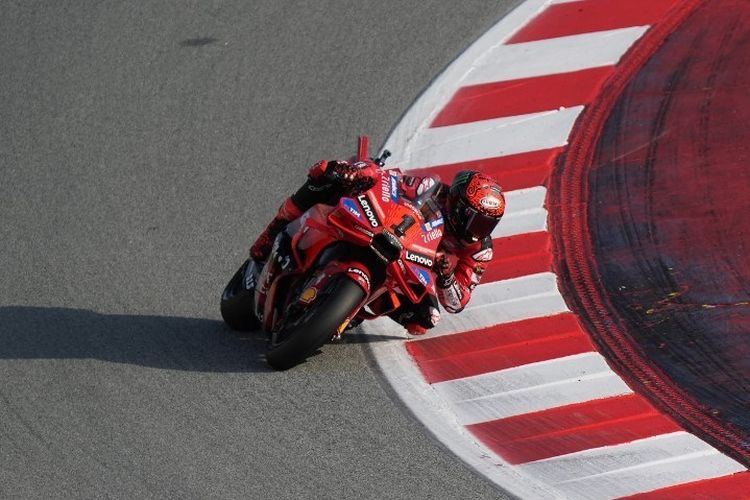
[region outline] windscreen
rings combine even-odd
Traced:
[[[436,197],[441,188],[441,185],[439,177],[428,177],[434,181],[430,186],[417,196],[414,203],[420,211],[426,222],[431,222],[442,219],[443,215],[437,202]],[[424,183],[424,178],[422,182]]]

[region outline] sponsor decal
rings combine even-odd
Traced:
[[[421,180],[421,181],[418,187],[417,188],[417,195],[421,195],[422,194],[431,188],[435,185],[435,180],[431,177],[426,177]]]
[[[427,232],[422,234],[422,238],[425,243],[429,243],[430,242],[438,239],[442,237],[442,231],[439,229],[432,229],[434,230],[430,230]],[[425,226],[425,230],[427,230],[426,228]]]
[[[368,165],[368,163],[363,161],[358,161],[353,164],[353,166],[359,169],[363,169],[367,167]]]
[[[277,257],[277,261],[282,271],[286,271],[288,267],[289,267],[291,263],[291,259],[289,255],[278,255]]]
[[[444,220],[441,216],[441,218],[425,223],[423,227],[424,227],[425,231],[429,231],[438,227],[442,226],[444,224]]]
[[[423,225],[423,229],[426,234],[422,234],[422,240],[426,243],[439,239],[443,234],[441,229],[436,229],[444,224],[444,220],[441,216],[441,218],[428,222]]]
[[[413,212],[419,217],[421,217],[421,213],[415,205],[409,201],[405,199],[402,200],[402,205],[406,206],[408,208]]]
[[[485,208],[490,209],[496,209],[500,207],[500,201],[497,197],[488,195],[484,197],[480,200],[480,204]]]
[[[381,177],[381,200],[385,203],[389,202],[391,197],[391,192],[390,175],[384,174]]]
[[[370,237],[374,237],[374,233],[373,232],[368,230],[363,227],[356,225],[354,226],[355,230],[356,230]]]
[[[418,279],[423,286],[428,287],[431,282],[431,273],[425,269],[410,265],[410,269],[416,274]]]
[[[415,253],[407,250],[405,256],[406,260],[428,267],[433,267],[433,260],[430,258],[421,254]]]
[[[345,198],[342,203],[343,203],[344,207],[352,214],[358,218],[362,219],[362,215],[361,213],[357,208],[356,204],[353,200],[349,198]]]
[[[331,188],[331,184],[326,184],[319,186],[315,186],[311,184],[307,186],[307,190],[314,192],[321,192],[327,190]]]
[[[370,204],[369,200],[366,195],[358,195],[357,199],[367,218],[372,228],[380,227],[380,223]]]
[[[309,287],[304,290],[300,296],[300,301],[306,304],[310,303],[314,300],[317,295],[317,289],[313,287]]]
[[[399,199],[398,180],[396,176],[390,175],[391,194],[391,198],[393,202],[398,202]]]
[[[486,248],[472,255],[472,257],[475,261],[482,262],[490,262],[493,258],[493,248]]]
[[[369,277],[365,272],[358,268],[353,267],[349,267],[347,270],[348,273],[356,274],[358,280],[369,289],[370,285],[370,281]]]

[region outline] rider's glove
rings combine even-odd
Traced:
[[[455,282],[454,270],[454,266],[444,252],[439,252],[436,258],[434,269],[437,275],[437,284],[438,288],[448,288]]]
[[[346,194],[355,195],[372,188],[375,184],[379,172],[379,168],[374,162],[364,161],[352,163],[345,161],[329,161],[325,172]]]

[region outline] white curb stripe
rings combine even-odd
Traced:
[[[633,393],[628,387],[606,364],[599,353],[587,353],[522,366],[462,379],[433,384],[434,390],[450,404],[460,423],[469,425],[596,399]]]
[[[558,375],[563,378],[575,378],[607,371],[608,367],[604,358],[598,352],[589,352],[543,361],[455,380],[433,383],[432,386],[438,394],[451,404],[491,396],[497,394],[521,390],[530,387],[547,385],[558,380]],[[629,390],[625,393],[633,392]]]
[[[530,114],[427,129],[413,139],[410,149],[399,165],[404,169],[454,163],[509,155],[557,147],[567,144],[567,138],[576,119],[584,106],[575,107]]]
[[[546,231],[547,225],[547,211],[544,207],[547,189],[541,186],[506,192],[505,196],[508,209],[503,217],[502,223],[498,225],[492,234],[492,238],[497,238],[532,232]]]
[[[632,27],[621,29],[590,33],[510,45],[499,45],[490,50],[468,74],[462,85],[473,85],[570,72],[616,64],[633,43],[645,33],[648,27]]]
[[[744,467],[694,436],[684,432],[676,432],[623,444],[593,449],[543,460],[519,466],[520,469],[545,479],[572,498],[598,499],[615,498],[689,482],[713,478],[744,471]]]
[[[544,477],[546,481],[556,484],[577,481],[605,475],[616,475],[636,466],[645,466],[656,472],[658,464],[683,460],[695,455],[711,455],[717,453],[711,446],[693,435],[683,431],[676,432],[643,439],[624,444],[592,449],[528,463],[518,466],[532,474]],[[720,469],[721,473],[733,472],[740,464],[722,455],[726,462]]]

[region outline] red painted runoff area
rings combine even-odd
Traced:
[[[508,191],[538,186],[546,184],[547,179],[554,163],[563,148],[548,149],[506,156],[475,160],[464,162],[423,168],[411,169],[406,173],[410,175],[438,175],[442,182],[449,184],[457,172],[467,169],[479,170],[496,178],[501,185],[504,191]]]
[[[447,105],[436,117],[430,127],[438,127],[470,122],[556,110],[562,107],[570,107],[586,104],[592,101],[603,83],[612,73],[614,66],[606,66],[572,72],[468,86],[458,90]]]
[[[467,426],[469,430],[483,443],[511,464],[518,464],[604,446],[614,445],[681,430],[674,421],[660,413],[643,398],[635,394],[620,396],[590,401]]]
[[[652,25],[663,17],[668,10],[681,0],[584,0],[580,1],[555,4],[550,6],[522,29],[510,38],[508,44],[520,43],[592,32],[611,30],[636,26]]]
[[[750,500],[750,473],[746,472],[734,474],[700,481],[692,482],[626,497],[629,500],[701,500]]]
[[[553,359],[596,350],[587,335],[583,331],[574,315],[567,313],[558,315],[503,324],[467,332],[409,342],[405,345],[429,384],[462,378],[500,370],[530,363]]]

